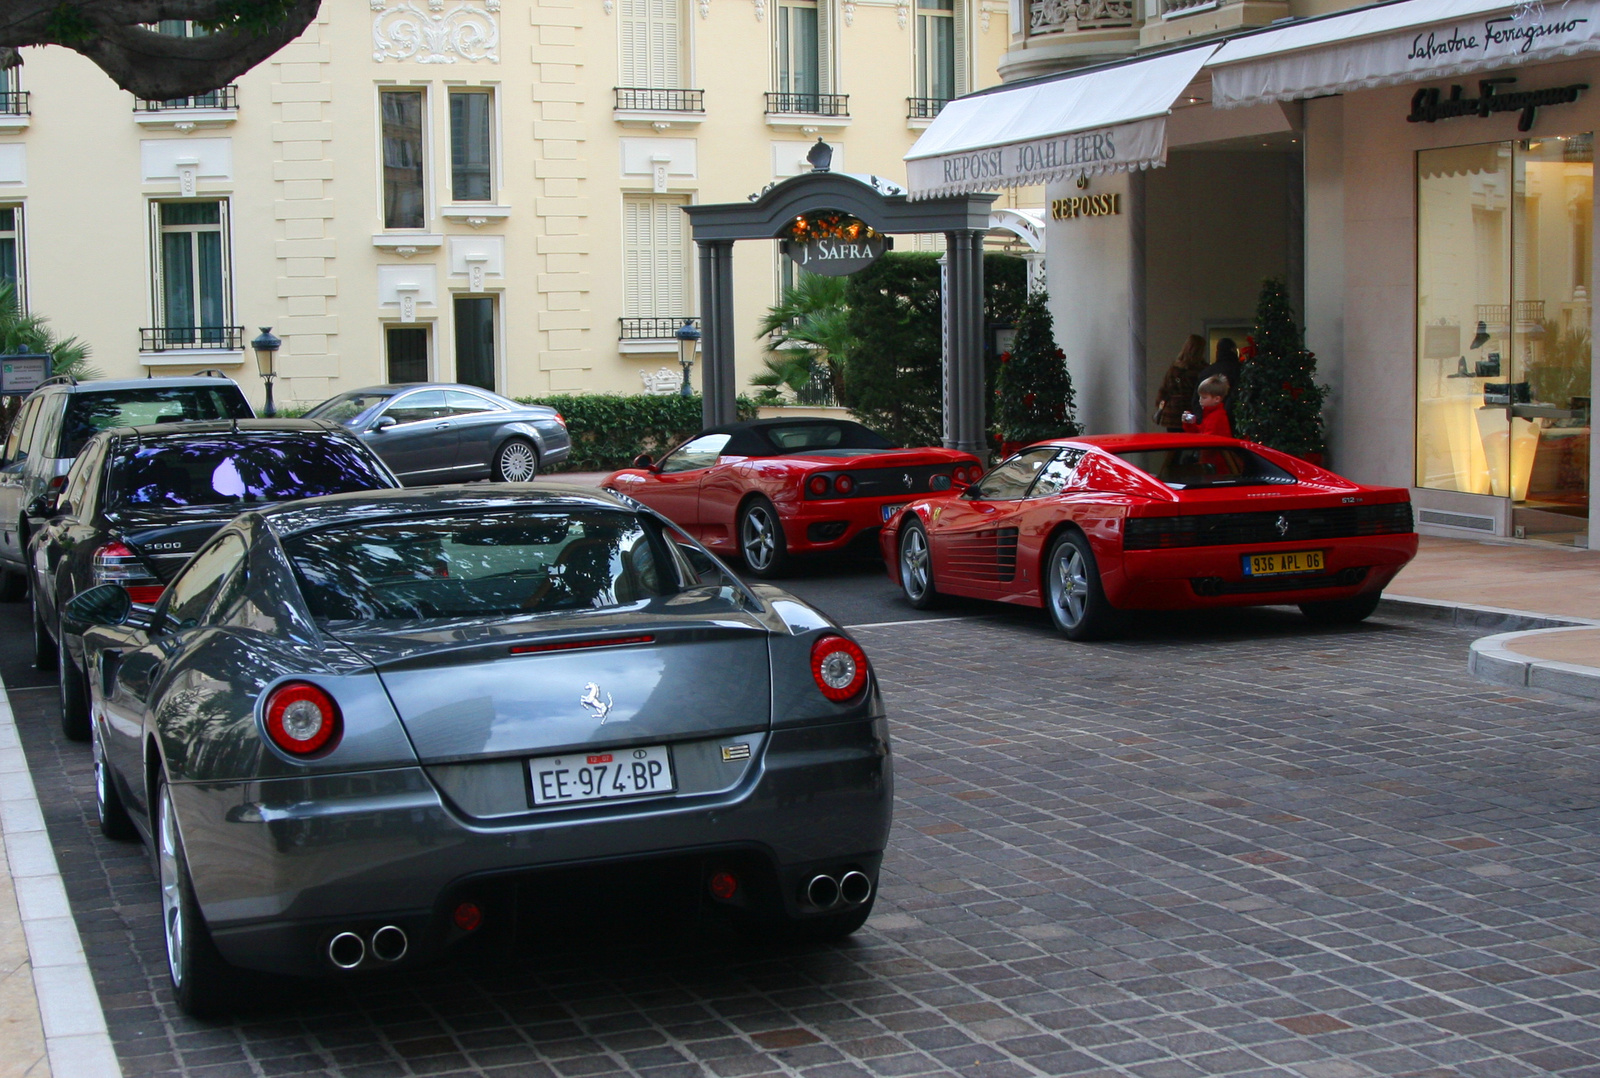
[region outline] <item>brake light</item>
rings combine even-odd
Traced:
[[[557,412],[554,417],[558,423],[560,423],[565,427],[565,421],[563,416],[561,413]]]
[[[848,475],[840,475],[835,481],[835,488],[840,495],[845,496],[849,495],[853,491],[855,484],[853,479]]]
[[[829,479],[823,475],[815,475],[809,480],[808,489],[813,496],[821,497],[827,495],[829,488]]]
[[[308,682],[287,682],[274,689],[265,702],[265,725],[267,734],[272,743],[285,752],[297,756],[307,756],[336,744],[342,728],[340,712],[332,697],[321,688]]]
[[[811,656],[812,672],[818,687],[827,698],[836,702],[845,702],[859,695],[865,687],[868,673],[867,659],[861,648],[854,642],[843,636],[823,636],[813,646]]]
[[[119,541],[111,541],[98,548],[92,557],[91,574],[93,584],[118,584],[128,592],[131,602],[144,604],[154,603],[162,593],[163,585],[145,566],[131,548]]]

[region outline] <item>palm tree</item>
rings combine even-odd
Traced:
[[[819,377],[827,382],[835,400],[842,400],[844,387],[844,364],[855,342],[848,325],[847,278],[804,274],[784,292],[780,303],[769,308],[761,323],[756,337],[767,339],[767,370],[752,379],[753,384],[774,387],[783,383],[798,393]]]
[[[75,337],[58,339],[45,317],[24,312],[17,300],[14,284],[8,281],[0,281],[0,354],[34,353],[51,355],[51,375],[67,375],[82,380],[100,377],[100,372],[89,365],[90,347]],[[0,426],[6,435],[24,397],[9,396],[0,401]]]

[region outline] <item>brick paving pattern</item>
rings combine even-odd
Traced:
[[[126,1075],[585,1076],[1131,1075],[1148,1078],[1224,1075],[1600,1076],[1600,708],[1550,695],[1508,692],[1469,680],[1463,662],[1471,634],[1387,616],[1356,631],[1313,631],[1291,614],[1263,610],[1211,621],[1149,619],[1126,642],[1082,647],[1056,638],[1035,614],[861,631],[885,685],[897,736],[898,815],[877,911],[869,927],[843,946],[755,948],[675,924],[628,924],[591,947],[557,946],[489,968],[453,967],[348,985],[271,981],[233,1024],[203,1024],[177,1014],[165,986],[154,883],[141,847],[108,843],[93,832],[89,753],[57,739],[50,691],[14,691],[13,706]]]

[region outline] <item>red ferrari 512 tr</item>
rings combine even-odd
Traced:
[[[957,497],[914,501],[882,528],[880,542],[890,572],[914,607],[930,607],[942,593],[1046,607],[1058,629],[1074,640],[1093,639],[1114,629],[1123,610],[1295,604],[1313,621],[1357,622],[1374,612],[1383,589],[1418,551],[1407,490],[1362,485],[1265,447],[1231,439],[1155,434],[1083,437],[1036,444],[1009,458]]]
[[[983,468],[973,455],[940,448],[901,449],[859,423],[829,419],[772,419],[733,424],[703,431],[655,462],[643,454],[632,468],[611,473],[602,486],[635,499],[667,517],[716,552],[742,555],[751,573],[762,578],[781,575],[792,556],[841,550],[864,535],[870,536],[914,498],[931,498],[930,504],[979,478]]]

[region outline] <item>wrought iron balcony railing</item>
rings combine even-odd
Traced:
[[[845,118],[849,116],[848,105],[848,95],[833,94],[778,92],[766,92],[766,114],[795,114]]]
[[[619,340],[666,340],[674,338],[675,332],[684,324],[684,316],[676,317],[619,317]],[[694,326],[699,327],[701,319],[692,317],[691,321]]]
[[[164,100],[155,100],[140,98],[135,99],[134,112],[158,112],[180,110],[213,109],[237,109],[237,87],[233,83],[215,90],[205,93]]]
[[[932,119],[936,117],[945,105],[949,103],[950,98],[933,98],[911,97],[906,99],[908,104],[908,119]]]
[[[616,109],[631,111],[686,112],[704,112],[704,91],[699,89],[648,88],[633,87],[614,87]]]
[[[243,348],[244,326],[222,326],[180,327],[165,326],[161,327],[141,327],[141,352],[157,352],[191,350],[239,350]]]
[[[15,116],[26,116],[31,114],[30,99],[30,91],[6,91],[0,93],[0,115]]]
[[[1029,36],[1042,34],[1132,27],[1135,22],[1135,0],[1030,0]]]

